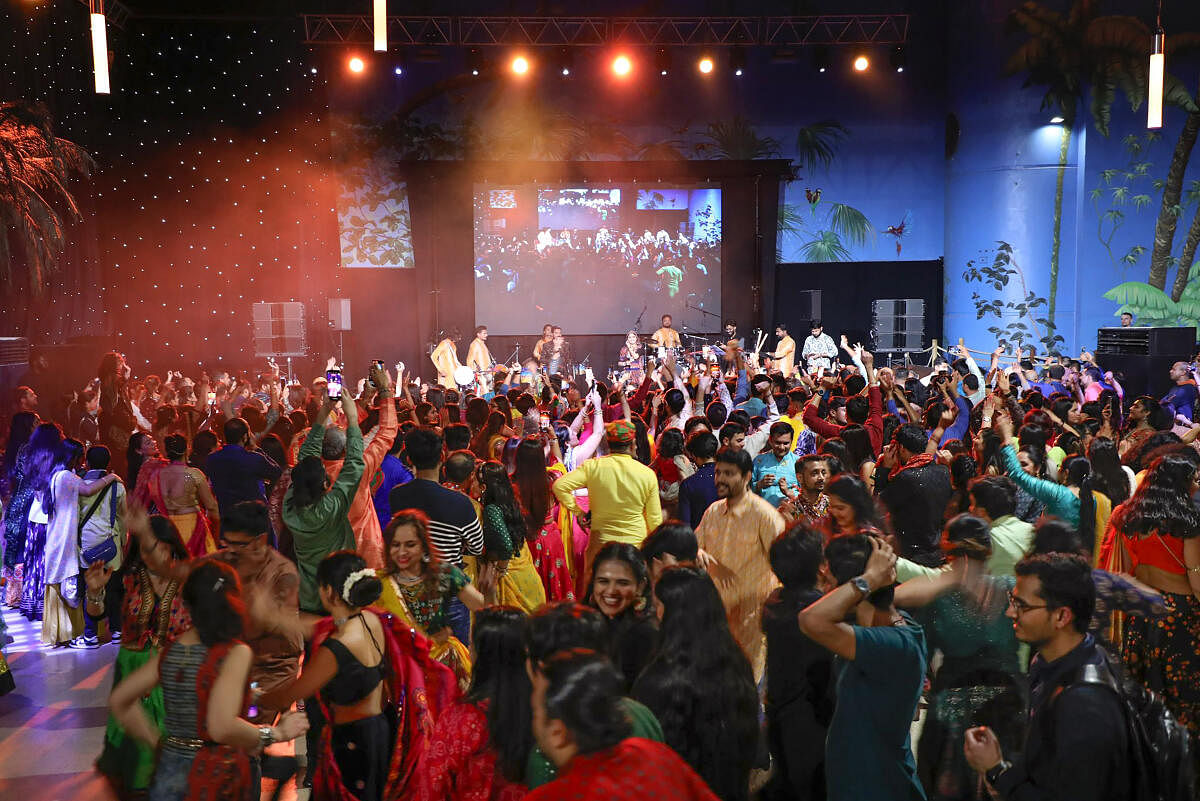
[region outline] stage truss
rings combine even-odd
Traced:
[[[737,16],[725,17],[568,17],[388,16],[388,43],[393,46],[514,47],[665,46],[755,46],[792,47],[816,45],[901,45],[907,41],[909,14],[846,14],[778,17]],[[303,14],[305,43],[312,45],[337,45],[370,43],[373,35],[370,16],[338,14]]]

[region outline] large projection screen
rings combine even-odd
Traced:
[[[496,335],[526,335],[540,332],[543,323],[561,324],[568,334],[621,334],[631,329],[644,308],[641,331],[656,330],[661,314],[673,314],[677,326],[715,327],[721,315],[722,212],[720,186],[698,184],[592,183],[578,185],[535,183],[515,185],[475,184],[474,192],[475,320]]]

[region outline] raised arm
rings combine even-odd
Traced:
[[[845,621],[858,604],[864,600],[864,595],[850,583],[846,582],[800,612],[798,617],[800,630],[813,640],[835,654],[849,660],[854,660],[856,655],[856,637],[854,627]],[[894,583],[896,557],[890,546],[880,538],[872,537],[872,553],[862,576],[872,592]]]

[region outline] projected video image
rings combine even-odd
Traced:
[[[647,334],[658,328],[661,314],[672,314],[676,327],[715,331],[720,325],[721,191],[717,187],[619,184],[610,185],[552,186],[528,185],[502,187],[477,185],[474,194],[476,320],[495,334],[531,334],[547,322],[560,323],[568,334],[616,334],[630,330],[645,306],[640,329]]]

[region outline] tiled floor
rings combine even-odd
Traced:
[[[107,717],[107,697],[112,685],[112,669],[118,646],[109,643],[95,650],[47,649],[40,642],[40,624],[32,624],[19,614],[6,608],[3,612],[9,635],[15,639],[4,650],[16,682],[16,690],[0,698],[0,798],[4,801],[115,801],[116,797],[104,779],[93,770],[93,763],[101,749]],[[280,801],[296,801],[297,795],[292,781],[280,793]],[[275,789],[273,782],[264,781],[264,799],[270,798]]]

